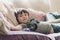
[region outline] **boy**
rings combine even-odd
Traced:
[[[29,20],[29,12],[28,11],[23,9],[23,10],[20,11],[19,9],[16,13],[15,11],[15,16],[18,23],[18,25],[22,26],[22,29],[27,28],[29,28],[30,31],[33,31],[43,33],[45,34],[52,33],[54,32],[52,26],[48,24],[40,22],[34,19]]]

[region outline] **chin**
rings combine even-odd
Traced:
[[[28,22],[26,21],[22,22],[24,23]]]

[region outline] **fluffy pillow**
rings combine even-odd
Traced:
[[[30,14],[30,18],[34,18],[40,21],[45,21],[45,13],[44,12],[31,9],[28,8],[27,10]]]
[[[41,11],[37,11],[32,9],[26,9],[29,13],[30,15],[30,19],[33,18],[35,18],[40,21],[44,21],[45,19],[45,13]],[[12,24],[17,25],[17,23],[14,13],[10,13],[7,15],[8,21],[10,21]],[[22,10],[23,9],[24,9],[26,8],[18,8]],[[15,9],[15,11],[16,11],[16,10]]]

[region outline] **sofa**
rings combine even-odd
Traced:
[[[60,34],[60,33],[55,34],[54,32],[53,34],[42,34],[42,33],[36,33],[36,32],[24,32],[24,31],[21,32],[20,31],[10,31],[8,30],[8,31],[5,29],[5,24],[3,28],[2,25],[0,24],[1,25],[0,28],[1,28],[1,30],[4,29],[3,31],[5,32],[7,32],[8,35],[2,35],[0,34],[0,40],[60,40],[60,35],[57,34]],[[12,11],[11,11],[12,9],[10,10],[10,7],[6,6],[5,4],[2,3],[0,7],[0,11],[3,11],[3,14],[5,12],[7,15],[6,15],[6,18],[7,18],[8,22],[12,23],[13,25],[17,25],[17,22],[16,19],[15,19],[14,14],[12,13]],[[41,11],[37,11],[32,9],[29,9],[29,8],[27,10],[30,13],[30,18],[36,18],[37,20],[39,20],[39,21],[45,21],[45,17],[46,16],[44,12]],[[7,8],[7,10],[4,10],[5,7]],[[3,7],[3,10],[1,10],[2,7]],[[24,8],[20,8],[20,9],[24,9]],[[54,36],[54,35],[57,35],[57,36]],[[7,12],[7,10],[9,11]],[[1,6],[3,6],[1,7]],[[39,13],[37,14],[37,13]],[[51,36],[51,35],[53,35]],[[1,23],[1,22],[0,22]],[[2,27],[2,28],[1,27]],[[0,31],[1,32],[1,31]]]
[[[0,40],[51,40],[51,39],[45,36],[37,35],[23,35],[25,34],[21,35],[20,34],[18,35],[5,35],[7,36],[0,35]]]

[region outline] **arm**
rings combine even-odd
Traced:
[[[22,30],[22,26],[20,25],[16,25],[18,26],[14,26],[12,27],[11,25],[10,30],[13,31],[18,31]]]

